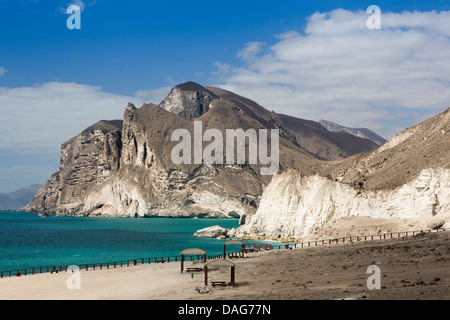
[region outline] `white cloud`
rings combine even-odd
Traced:
[[[265,44],[266,43],[260,42],[249,42],[251,43],[247,43],[245,48],[241,50],[237,53],[237,56],[242,58],[244,61],[249,62],[253,62],[257,56],[261,51]]]
[[[307,18],[307,25],[303,33],[290,31],[276,36],[276,43],[269,47],[259,42],[250,42],[238,54],[246,63],[245,68],[236,68],[220,62],[216,63],[219,86],[255,100],[269,109],[303,118],[318,120],[324,118],[347,126],[372,128],[389,138],[398,128],[398,122],[403,127],[411,125],[424,114],[435,114],[450,106],[450,18],[450,12],[421,12],[381,13],[382,30],[369,30],[366,26],[366,20],[371,16],[364,11],[354,12],[339,9],[326,13],[316,13]],[[396,115],[406,112],[406,116],[400,118]],[[227,66],[227,73],[225,77],[223,66]]]
[[[3,76],[7,71],[3,66],[0,66],[0,76]]]
[[[64,6],[59,6],[58,9],[58,13],[63,14],[67,14],[67,8],[72,5],[76,5],[79,7],[80,7],[81,12],[84,12],[86,5],[86,3],[82,0],[73,0],[69,2],[63,7]],[[96,4],[96,1],[94,1],[87,4],[90,7]]]
[[[24,154],[47,155],[58,155],[61,144],[91,125],[101,120],[107,120],[122,119],[125,108],[128,102],[133,102],[134,98],[116,95],[104,92],[100,88],[72,83],[49,82],[31,87],[10,88],[0,87],[0,111],[2,115],[0,119],[0,149],[6,149]]]
[[[227,78],[230,74],[232,70],[232,68],[230,65],[219,62],[215,62],[214,65],[215,66],[217,70],[211,73],[215,80],[218,81],[226,81]]]
[[[174,81],[171,75],[167,75],[165,79],[167,83],[172,84],[170,85],[175,85],[175,79]]]
[[[71,5],[78,5],[76,6],[80,7],[81,11],[83,12],[85,8],[85,4],[84,1],[80,0],[73,0],[75,1],[71,1],[67,6],[67,7]]]

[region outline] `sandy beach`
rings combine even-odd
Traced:
[[[69,290],[66,283],[71,274],[64,272],[53,274],[42,274],[0,279],[0,299],[5,300],[192,300],[214,299],[239,300],[245,299],[260,300],[284,300],[385,299],[393,300],[424,299],[450,299],[450,232],[446,231],[405,238],[341,244],[329,246],[268,251],[250,254],[244,259],[234,259],[236,266],[236,286],[221,288],[217,287],[205,294],[198,293],[195,288],[204,284],[204,273],[196,273],[193,278],[189,273],[180,274],[180,263],[151,264],[105,270],[81,271],[80,289]],[[370,265],[379,266],[381,273],[381,290],[368,290],[367,279],[372,275],[365,272]],[[209,279],[229,281],[231,272],[227,269],[216,269],[209,272]]]

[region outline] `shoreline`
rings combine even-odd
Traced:
[[[261,249],[255,252],[263,251],[282,250],[336,245],[347,243],[357,243],[360,241],[370,241],[399,239],[432,233],[445,232],[449,232],[450,230],[445,228],[440,228],[431,230],[416,230],[392,232],[373,235],[342,236],[334,238],[322,239],[313,238],[303,242],[297,241],[288,241],[284,242],[280,240],[264,239],[259,238],[253,239],[240,237],[226,238],[228,240],[251,240],[263,242],[273,242],[278,244],[265,244],[270,246],[270,249]],[[156,256],[144,258],[135,258],[112,262],[104,262],[70,265],[78,267],[82,270],[88,271],[89,267],[94,271],[98,269],[102,270],[106,268],[106,270],[119,268],[123,268],[126,263],[126,267],[149,264],[181,262],[181,256],[177,255],[175,256]],[[17,277],[14,271],[18,272],[20,276],[31,276],[38,274],[65,272],[69,265],[53,265],[51,266],[44,266],[21,268],[16,268],[8,270],[0,270],[0,280],[6,278]],[[249,243],[248,249],[257,247],[261,248],[263,243]],[[235,256],[239,255],[241,251],[228,251],[227,255]],[[199,261],[203,258],[198,256],[190,261]],[[209,256],[208,260],[215,260],[210,257],[222,256],[222,254]],[[42,269],[48,269],[42,273]],[[34,271],[40,269],[39,273]],[[24,270],[24,274],[19,272]],[[32,271],[27,274],[28,270]],[[222,238],[214,238],[222,240]],[[250,251],[250,254],[254,252]]]
[[[357,242],[287,250],[277,250],[263,251],[250,254],[245,258],[232,260],[236,265],[236,287],[214,288],[209,293],[199,294],[195,289],[204,283],[203,273],[196,273],[192,279],[189,273],[180,274],[180,263],[148,264],[116,269],[88,271],[81,271],[81,290],[69,290],[65,284],[71,273],[44,274],[15,278],[0,279],[0,300],[141,300],[182,300],[227,299],[231,300],[248,299],[258,300],[287,299],[450,299],[450,271],[447,266],[450,259],[450,230],[416,235],[411,237]],[[374,264],[381,268],[382,278],[382,290],[369,290],[366,286],[367,277],[366,268]],[[229,270],[218,269],[211,272],[210,279],[223,280],[229,279]]]

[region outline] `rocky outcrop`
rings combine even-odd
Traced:
[[[84,202],[86,195],[86,191],[109,180],[113,174],[118,170],[120,165],[119,161],[121,156],[121,139],[122,121],[101,121],[86,129],[77,136],[71,139],[62,145],[60,165],[60,169],[58,173],[54,174],[51,178],[38,192],[34,199],[29,203],[25,209],[31,211],[45,214],[54,213],[60,215],[71,215],[84,213]]]
[[[201,237],[212,238],[227,237],[229,230],[224,228],[217,225],[216,225],[199,230],[194,233],[194,237]]]
[[[174,87],[169,94],[160,105],[161,107],[170,112],[174,113],[183,118],[189,120],[193,120],[198,118],[209,110],[211,102],[218,97],[207,89],[193,82],[190,82]]]

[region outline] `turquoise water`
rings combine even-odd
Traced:
[[[200,238],[193,237],[193,233],[198,230],[210,226],[219,225],[225,228],[231,228],[238,227],[238,219],[167,219],[162,218],[148,219],[86,218],[62,217],[42,217],[32,214],[20,212],[0,212],[0,271],[43,266],[74,265],[108,262],[163,256],[177,256],[182,250],[193,247],[203,249],[210,255],[222,253],[224,240]],[[239,248],[230,248],[238,252]]]

